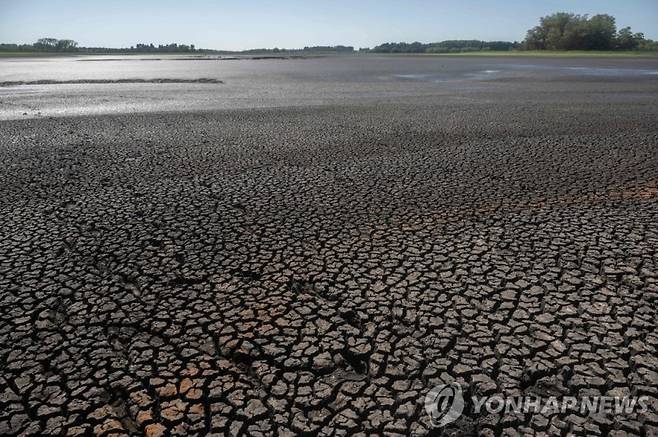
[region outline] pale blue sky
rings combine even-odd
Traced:
[[[127,47],[139,42],[167,43],[171,42],[192,43],[204,48],[235,49],[274,47],[298,48],[307,45],[330,45],[341,44],[367,47],[390,41],[417,41],[428,42],[452,39],[522,40],[526,30],[536,24],[540,16],[559,11],[594,14],[608,13],[616,17],[618,27],[630,25],[634,31],[643,31],[648,38],[658,39],[658,0],[446,0],[440,1],[418,0],[352,0],[312,1],[294,0],[260,1],[162,0],[114,1],[74,0],[0,0],[0,42],[30,43],[41,37],[70,38],[85,46]]]

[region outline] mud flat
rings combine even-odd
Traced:
[[[485,65],[472,69],[481,75],[437,88],[425,78],[390,79],[386,94],[370,93],[367,99],[337,99],[255,108],[40,117],[0,121],[0,434],[169,433],[176,435],[219,433],[262,435],[382,433],[399,434],[564,435],[568,434],[651,435],[658,434],[658,123],[658,78],[650,74],[624,75],[549,72],[513,79],[481,76],[502,67]],[[588,416],[572,411],[552,413],[478,414],[469,409],[449,427],[434,430],[424,408],[424,396],[434,385],[459,382],[466,395],[648,396],[648,411]],[[206,89],[231,89],[238,76],[198,73],[195,77],[216,77],[226,82]],[[341,93],[328,78],[322,92],[329,97]],[[7,98],[15,103],[34,97],[16,92]],[[381,74],[421,74],[401,67]]]

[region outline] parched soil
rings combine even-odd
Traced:
[[[536,90],[510,84],[500,91],[467,99],[403,99],[356,105],[212,112],[35,119],[0,123],[0,434],[110,434],[183,435],[211,433],[261,435],[434,434],[457,435],[658,435],[658,85],[647,80],[641,93],[611,82],[609,88],[563,91],[555,83]],[[488,394],[648,396],[649,411],[584,417],[576,411],[550,414],[476,414],[469,408],[457,422],[443,429],[433,429],[424,408],[424,395],[436,384],[459,381],[467,397]]]

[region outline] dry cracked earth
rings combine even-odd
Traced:
[[[658,83],[647,79],[633,83],[581,81],[570,84],[504,84],[471,98],[414,98],[350,105],[209,112],[49,118],[0,122],[0,435],[191,435],[195,434],[300,435],[658,435],[658,123]],[[476,414],[468,408],[458,421],[442,429],[433,428],[423,406],[425,394],[435,385],[455,381],[462,385],[466,398],[483,394],[596,395],[648,396],[648,410],[627,415],[563,413]]]

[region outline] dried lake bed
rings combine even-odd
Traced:
[[[657,59],[406,56],[358,56],[273,59],[201,59],[131,56],[0,60],[0,434],[322,434],[585,435],[657,435],[658,429],[658,74]],[[446,428],[434,428],[423,404],[431,387],[456,381],[468,400],[484,394],[551,396],[646,396],[646,411],[590,415],[574,411],[479,414],[470,408]]]

